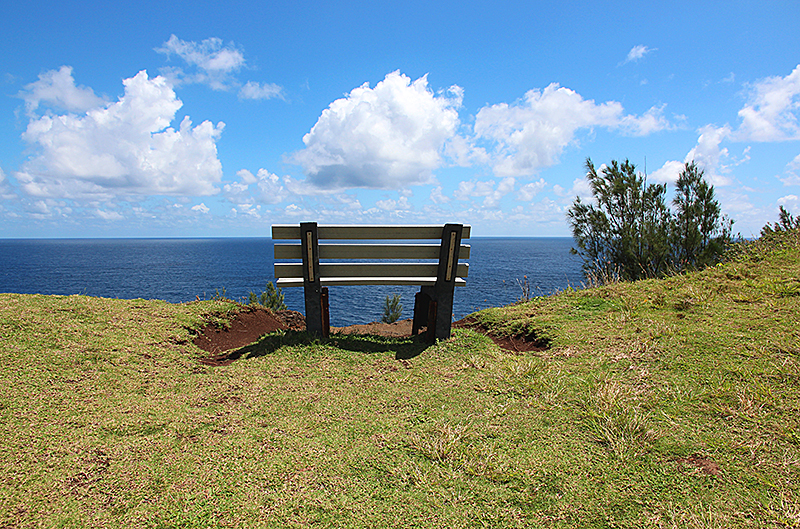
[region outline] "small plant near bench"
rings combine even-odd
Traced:
[[[394,294],[391,298],[387,295],[384,301],[384,312],[381,321],[384,323],[390,324],[396,322],[402,314],[402,305],[400,302],[401,298],[399,294]]]
[[[272,282],[267,282],[265,291],[258,295],[251,291],[248,295],[248,304],[250,305],[259,304],[273,311],[286,310],[287,307],[284,301],[284,294],[280,288],[276,288]]]

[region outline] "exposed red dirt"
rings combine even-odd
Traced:
[[[200,360],[202,364],[217,366],[231,364],[237,357],[230,357],[228,352],[244,347],[256,341],[264,335],[279,330],[292,330],[301,331],[305,330],[305,320],[303,314],[293,311],[271,311],[261,308],[249,307],[235,315],[230,321],[229,326],[221,328],[215,325],[209,325],[199,330],[192,342],[199,348],[211,354],[207,357]],[[548,348],[547,342],[532,336],[517,335],[513,336],[495,336],[474,319],[468,318],[454,323],[453,328],[468,328],[486,334],[501,348],[513,352],[542,351]],[[368,334],[392,337],[411,336],[412,320],[408,319],[389,324],[379,322],[336,328],[331,328],[331,333],[340,332],[344,334]]]
[[[228,327],[221,328],[215,325],[209,325],[199,330],[192,342],[199,348],[212,354],[208,358],[204,358],[200,362],[210,365],[224,365],[231,361],[226,362],[225,352],[234,349],[238,349],[257,341],[262,335],[281,330],[305,330],[305,321],[303,315],[292,311],[278,311],[274,312],[260,308],[251,307],[239,312],[230,322]]]
[[[549,349],[549,342],[533,334],[525,335],[521,334],[508,336],[496,336],[474,318],[466,318],[453,323],[453,328],[468,328],[481,333],[485,334],[490,338],[502,349],[513,352],[543,351]]]
[[[373,322],[368,324],[354,325],[338,328],[331,328],[331,332],[340,332],[344,334],[367,334],[392,337],[398,337],[411,336],[413,320],[407,319],[388,324],[380,322]]]

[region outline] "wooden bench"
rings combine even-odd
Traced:
[[[274,244],[274,272],[278,287],[304,287],[306,324],[308,332],[329,337],[328,287],[343,285],[418,285],[422,287],[415,298],[412,334],[416,335],[425,327],[429,341],[450,338],[454,290],[454,286],[465,286],[469,265],[458,260],[469,258],[470,247],[462,244],[462,239],[469,239],[471,226],[458,224],[414,226],[376,226],[318,225],[312,221],[298,225],[272,225],[272,240],[296,240],[296,244]],[[396,243],[402,241],[435,240],[435,243]],[[345,241],[332,244],[320,244],[320,240]],[[399,259],[413,262],[386,262]],[[293,260],[293,262],[277,262],[277,260]]]

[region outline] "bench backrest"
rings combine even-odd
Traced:
[[[345,285],[412,285],[433,286],[437,281],[454,282],[458,286],[463,286],[468,275],[469,265],[458,260],[469,258],[470,246],[460,242],[470,237],[470,226],[455,225],[421,226],[317,226],[313,222],[302,225],[272,225],[273,240],[298,240],[291,244],[274,244],[275,260],[295,260],[296,262],[275,263],[275,277],[279,287],[303,286],[305,281],[320,282],[322,286]],[[438,243],[387,243],[388,240],[402,241],[436,240]],[[341,242],[320,244],[321,240]],[[399,259],[407,262],[386,262]],[[332,260],[346,262],[320,262]],[[356,243],[340,241],[361,241]]]

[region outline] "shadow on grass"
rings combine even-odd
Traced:
[[[287,346],[331,346],[346,350],[368,354],[383,353],[392,353],[396,359],[410,359],[416,357],[433,344],[426,342],[422,335],[411,337],[387,337],[375,335],[345,334],[336,333],[331,335],[328,339],[319,339],[304,332],[294,331],[279,331],[262,336],[257,342],[233,351],[214,357],[203,359],[202,363],[209,365],[227,365],[236,360],[259,357],[272,354],[281,348]]]

